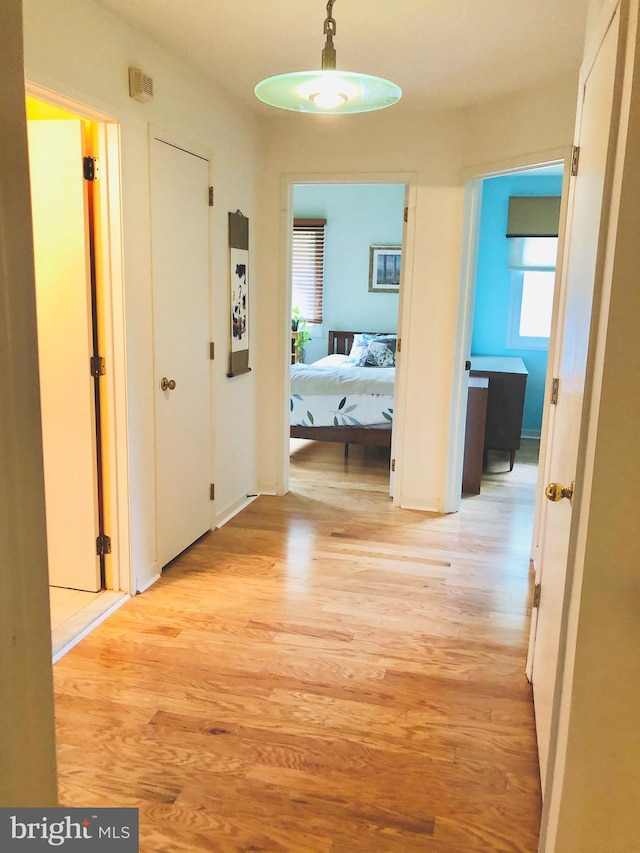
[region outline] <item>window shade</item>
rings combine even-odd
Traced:
[[[292,258],[292,308],[298,307],[302,318],[312,323],[322,323],[324,270],[324,239],[326,219],[306,219],[296,218],[293,223]]]
[[[507,230],[506,237],[558,237],[560,206],[560,197],[541,197],[509,197],[509,203]]]
[[[553,271],[556,267],[556,261],[558,241],[557,237],[527,237],[523,238],[512,238],[509,242],[509,250],[508,269],[524,271],[524,270]]]

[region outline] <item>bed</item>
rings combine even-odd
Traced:
[[[349,443],[390,448],[392,435],[396,334],[331,330],[328,335],[328,356],[310,365],[300,364],[291,366],[290,437],[344,443],[347,457]]]

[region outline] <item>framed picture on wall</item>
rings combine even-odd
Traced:
[[[369,277],[369,292],[380,293],[390,293],[399,292],[401,259],[401,246],[371,245],[370,250]]]

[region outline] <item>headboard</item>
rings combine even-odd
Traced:
[[[353,344],[355,334],[363,334],[363,332],[353,331],[341,331],[329,330],[328,335],[328,355],[334,354],[349,355]],[[396,332],[389,333],[387,332],[367,332],[366,334],[396,335]]]

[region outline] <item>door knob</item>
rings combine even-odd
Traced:
[[[547,499],[553,502],[557,502],[565,498],[571,500],[573,496],[575,483],[573,480],[570,485],[571,486],[566,487],[559,483],[550,483],[545,489],[545,495]]]
[[[174,390],[176,386],[176,382],[172,379],[170,380],[165,377],[163,377],[160,384],[161,390],[165,391],[170,390]]]

